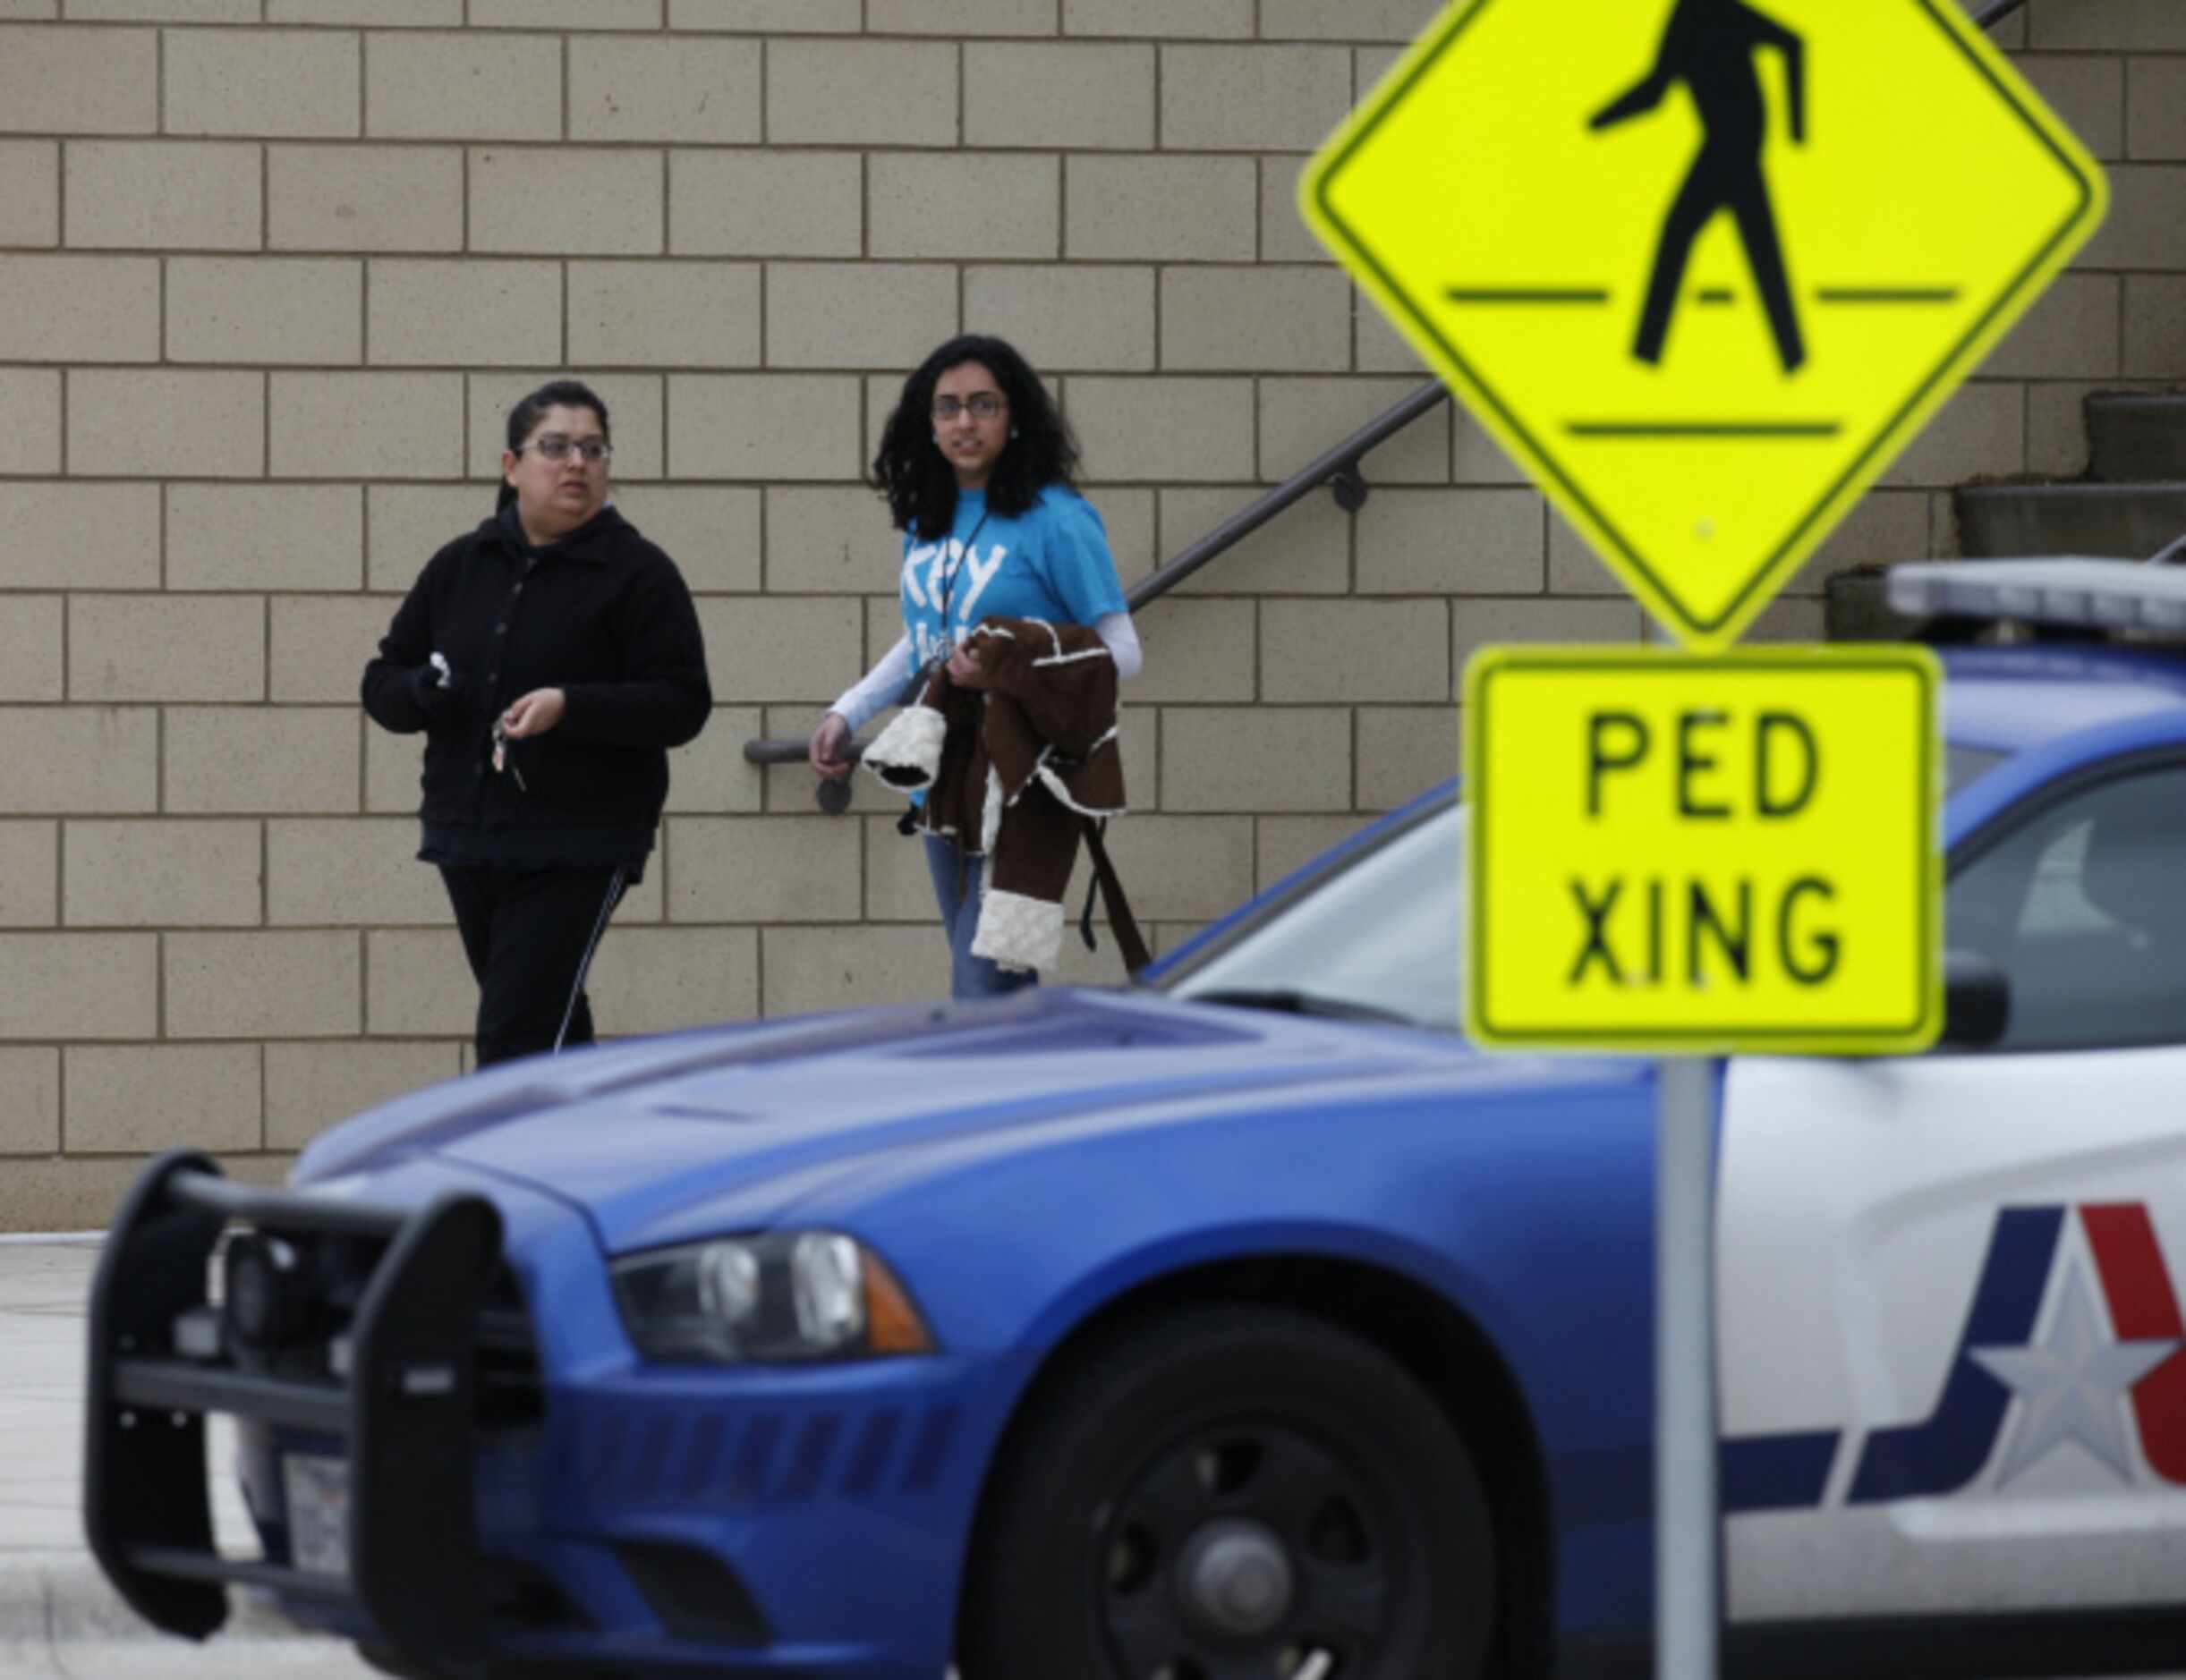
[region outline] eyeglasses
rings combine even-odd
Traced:
[[[992,393],[978,393],[966,399],[960,399],[953,395],[936,396],[931,406],[931,416],[938,420],[952,420],[967,409],[975,419],[985,420],[999,418],[1007,407],[1005,397]]]
[[[574,440],[560,433],[547,433],[515,448],[513,453],[520,455],[527,450],[534,451],[549,462],[566,462],[574,451],[588,465],[596,465],[611,459],[612,448],[603,438],[591,437]]]

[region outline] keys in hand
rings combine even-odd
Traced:
[[[506,771],[513,775],[519,792],[528,792],[520,768],[515,766],[509,758],[507,743],[510,738],[504,720],[497,717],[492,726],[492,768],[498,773]]]

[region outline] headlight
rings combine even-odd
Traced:
[[[725,1362],[794,1361],[927,1353],[933,1340],[906,1292],[880,1258],[850,1236],[809,1230],[729,1238],[638,1254],[612,1263],[615,1294],[634,1343],[654,1359]]]

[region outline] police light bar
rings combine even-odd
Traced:
[[[1885,591],[1891,609],[1910,616],[2005,620],[2109,631],[2138,631],[2171,635],[2186,633],[2186,567],[2156,566],[2145,562],[2081,557],[1907,563],[1890,567]]]

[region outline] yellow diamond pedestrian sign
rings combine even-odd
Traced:
[[[1658,619],[1691,647],[1731,643],[2096,229],[2107,202],[2100,168],[1951,0],[1457,0],[1427,30],[1322,149],[1300,188],[1306,218],[1416,347]]]

